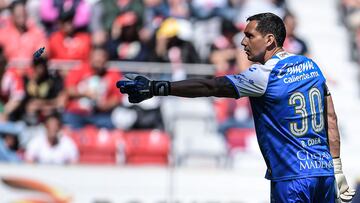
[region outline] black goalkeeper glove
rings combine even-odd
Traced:
[[[130,95],[129,96],[129,102],[132,103],[137,103],[142,102],[142,101],[153,97],[154,96],[168,96],[170,93],[170,82],[168,81],[154,81],[150,80],[144,76],[136,74],[125,74],[126,75],[124,76],[130,80],[121,80],[116,83],[117,88],[119,88],[121,93]]]

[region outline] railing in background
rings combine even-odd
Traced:
[[[170,63],[148,62],[139,62],[117,61],[109,61],[107,65],[108,67],[117,69],[124,73],[133,72],[145,74],[170,74],[176,71],[184,71],[187,75],[204,76],[209,76],[214,75],[215,71],[215,67],[211,64],[174,64]],[[80,65],[82,61],[76,60],[68,60],[51,59],[49,62],[49,69],[61,69],[66,70],[71,69]],[[7,67],[26,68],[31,66],[31,59],[16,59],[8,62]]]
[[[118,68],[123,72],[133,72],[155,74],[167,74],[172,73],[176,70],[183,69],[187,75],[214,75],[215,71],[215,67],[211,64],[174,64],[170,63],[148,62],[136,62],[114,61],[110,61],[108,64],[109,67],[114,67]]]

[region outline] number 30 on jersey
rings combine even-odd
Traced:
[[[308,118],[309,113],[306,106],[310,106],[311,124],[312,129],[316,132],[321,132],[324,128],[324,121],[322,101],[322,97],[319,88],[314,87],[309,90],[307,100],[303,92],[296,92],[291,95],[289,99],[289,105],[294,107],[295,111],[295,114],[299,114],[301,118],[301,123],[299,126],[299,122],[290,122],[290,130],[293,135],[299,137],[304,136],[308,132],[309,128],[309,116]],[[309,104],[307,105],[307,101]]]

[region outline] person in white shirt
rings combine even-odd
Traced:
[[[68,136],[66,136],[62,130],[62,123],[60,117],[57,113],[53,113],[46,117],[44,123],[45,129],[44,133],[42,133],[34,137],[28,144],[25,151],[25,160],[30,163],[53,164],[70,164],[78,162],[78,150],[73,140]]]

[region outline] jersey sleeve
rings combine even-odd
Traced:
[[[239,74],[233,75],[228,75],[226,76],[231,82],[236,90],[238,97],[238,98],[243,97],[249,96],[250,97],[257,97],[261,96],[265,93],[267,86],[269,77],[271,70],[272,69],[264,65],[255,64],[250,67],[250,68],[243,72]]]
[[[330,96],[331,94],[328,87],[326,83],[324,83],[325,96]]]

